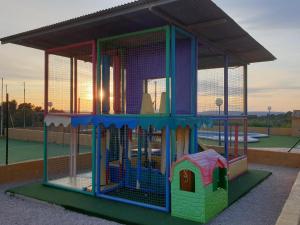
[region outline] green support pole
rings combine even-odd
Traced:
[[[173,26],[171,26],[171,114],[172,116],[176,115],[176,28]]]
[[[43,135],[44,141],[43,146],[44,154],[43,159],[44,163],[43,172],[43,182],[46,183],[47,183],[48,179],[47,168],[47,157],[48,159],[47,152],[47,126],[45,122],[44,125],[44,137]]]

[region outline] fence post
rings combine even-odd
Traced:
[[[9,123],[8,125],[9,119],[9,96],[7,92],[6,95],[6,165],[8,165],[8,129]]]

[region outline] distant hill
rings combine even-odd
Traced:
[[[252,116],[256,116],[261,117],[259,116],[264,116],[268,115],[268,112],[266,111],[251,111],[247,113],[249,114],[248,115]],[[275,112],[271,111],[272,116],[273,115],[277,115],[284,114],[287,112]]]
[[[248,112],[248,115],[251,116],[259,116],[257,117],[267,116],[268,114],[268,112],[264,111],[252,111]],[[201,116],[201,114],[204,115],[218,115],[218,112],[216,111],[207,111],[199,113]],[[230,111],[229,114],[232,115],[236,115],[234,116],[241,115],[242,115],[242,112],[238,111]],[[271,111],[272,116],[273,115],[277,115],[284,114],[287,112],[275,112]],[[223,114],[221,111],[221,115]]]

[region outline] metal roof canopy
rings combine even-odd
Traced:
[[[245,31],[231,18],[214,3],[210,0],[140,0],[137,1],[83,16],[62,22],[21,33],[0,39],[3,44],[12,43],[43,50],[47,49],[110,36],[161,26],[169,24],[173,24],[197,36],[199,40],[199,51],[198,55],[199,69],[223,67],[225,54],[230,56],[229,66],[234,66],[243,65],[251,63],[275,60],[276,58]]]

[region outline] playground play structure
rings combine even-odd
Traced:
[[[145,1],[142,0],[42,28],[1,39],[2,43],[12,43],[45,50],[45,94],[44,155],[44,185],[67,189],[98,197],[163,211],[178,217],[203,222],[207,222],[228,206],[228,180],[247,172],[247,65],[251,63],[274,60],[274,56],[258,43],[226,14],[212,2],[208,0],[179,0]],[[68,141],[61,144],[69,148],[69,156],[52,158],[47,146],[51,138],[48,134],[59,126],[69,133]],[[198,130],[205,130],[217,125],[223,138],[220,147],[200,152],[198,140]],[[92,129],[89,141],[82,143],[79,135]],[[238,134],[239,130],[243,131],[242,144]],[[222,104],[214,105],[217,98],[222,100]],[[235,135],[228,135],[233,126]],[[233,146],[229,145],[230,138],[234,139]]]

